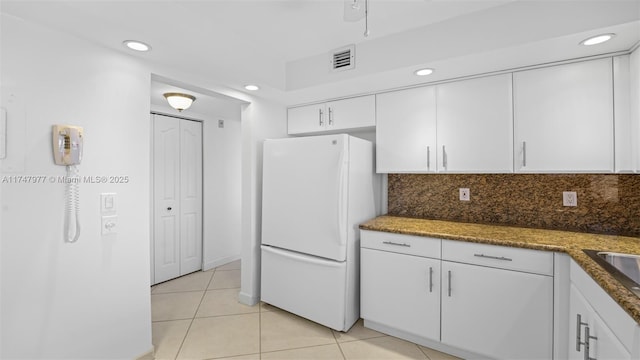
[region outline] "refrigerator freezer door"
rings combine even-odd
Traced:
[[[283,250],[262,246],[261,300],[265,302],[326,326],[339,331],[347,331],[353,324],[346,324],[346,306],[345,302],[347,266],[345,262],[337,262]]]
[[[347,135],[328,135],[311,137],[269,140],[264,143],[262,224],[262,243],[273,246],[325,258],[341,261],[346,260],[347,214],[347,202],[348,154],[349,139]]]

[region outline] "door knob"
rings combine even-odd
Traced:
[[[170,211],[172,210],[172,207],[167,207],[167,210]]]

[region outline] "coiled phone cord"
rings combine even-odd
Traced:
[[[80,235],[79,205],[80,201],[79,192],[79,180],[77,177],[77,169],[75,165],[66,166],[67,171],[66,194],[66,204],[65,208],[66,212],[65,221],[65,241],[69,243],[75,243],[78,239]],[[72,217],[75,217],[75,233],[72,238],[70,226]]]

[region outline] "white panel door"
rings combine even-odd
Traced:
[[[180,165],[180,231],[181,257],[180,276],[195,271],[202,269],[202,126],[200,122],[181,120],[180,125],[181,138]]]
[[[202,259],[202,136],[201,123],[159,115],[153,115],[154,138],[153,147],[153,248],[153,283],[159,283],[201,269]]]
[[[154,191],[154,237],[153,241],[154,275],[155,283],[178,277],[180,273],[180,178],[180,132],[178,119],[156,115],[153,123],[154,131],[153,177]]]
[[[438,172],[468,173],[513,173],[513,126],[512,103],[512,83],[511,74],[498,75],[449,83],[436,86],[438,162]]]
[[[417,173],[436,172],[436,111],[435,86],[423,87],[380,94],[376,96],[376,173],[389,173],[408,172]]]
[[[348,135],[327,135],[299,138],[268,140],[264,141],[262,224],[262,243],[268,245],[335,260],[342,261],[346,259],[346,220],[348,161],[347,155],[348,143]]]

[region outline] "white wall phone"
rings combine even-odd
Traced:
[[[77,173],[77,169],[75,165],[80,164],[82,158],[83,144],[83,127],[64,125],[53,125],[53,146],[54,160],[55,164],[66,166],[67,174],[66,189],[65,222],[64,229],[65,241],[73,243],[77,241],[80,235],[79,204],[80,200],[79,195],[78,182],[76,178]],[[71,218],[75,218],[75,231],[71,233]]]

